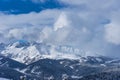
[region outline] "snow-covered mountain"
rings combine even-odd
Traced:
[[[30,42],[32,43],[25,41],[18,41],[16,42],[8,45],[2,50],[1,51],[1,55],[11,58],[22,63],[24,63],[28,64],[36,61],[40,59],[47,58],[56,59],[65,58],[76,59],[80,57],[82,54],[82,52],[80,52],[80,49],[74,48],[70,46],[53,45],[49,44],[42,43]],[[81,55],[79,55],[80,53]]]
[[[27,63],[25,62],[33,59],[34,59],[34,58],[39,56],[40,55],[39,52],[34,45],[30,45],[28,42],[28,44],[21,42],[16,42],[14,43],[9,45],[0,53],[5,56],[13,59],[20,62],[25,63]]]
[[[30,42],[22,40],[9,44],[3,44],[5,43],[0,44],[0,77],[6,78],[8,79],[19,80],[21,76],[24,77],[25,75],[26,80],[30,80],[28,79],[35,80],[40,80],[40,79],[44,80],[48,80],[52,79],[59,80],[65,79],[72,80],[85,80],[89,78],[90,80],[91,78],[90,76],[94,77],[95,80],[99,74],[101,75],[100,79],[104,74],[104,72],[107,72],[105,77],[110,75],[107,74],[114,71],[114,73],[113,74],[111,73],[110,76],[116,74],[116,71],[120,70],[120,59],[115,59],[103,56],[84,56],[84,52],[83,54],[80,49],[72,47],[73,46],[63,45],[55,45],[43,43],[31,42]],[[120,78],[119,77],[119,75],[115,77],[117,77],[116,79]]]
[[[102,76],[102,72],[103,74],[104,75],[103,71],[104,72],[113,71],[116,73],[115,71],[120,72],[117,70],[120,70],[119,64],[118,64],[119,62],[118,61],[116,66],[116,63],[115,65],[113,59],[105,57],[94,57],[84,58],[83,56],[83,59],[84,61],[68,59],[61,59],[57,60],[53,59],[41,59],[38,61],[32,63],[28,65],[24,65],[26,66],[20,69],[19,70],[14,68],[10,66],[5,66],[7,67],[0,66],[0,77],[8,78],[10,79],[17,80],[21,77],[19,76],[26,76],[26,80],[30,80],[28,79],[35,80],[40,80],[44,78],[44,80],[48,80],[52,78],[52,79],[59,80],[65,79],[67,78],[69,80],[77,80],[81,79],[80,80],[85,78],[85,80],[88,75],[92,76],[91,75],[94,74],[93,76],[95,77],[94,75],[98,75],[98,73],[101,73],[101,77]],[[17,62],[13,60],[14,61],[10,64],[13,64]],[[18,63],[21,64],[23,63]],[[117,77],[119,77],[118,75]],[[105,80],[104,78],[103,80]],[[112,76],[112,73],[111,74]]]

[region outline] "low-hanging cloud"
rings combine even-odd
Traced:
[[[119,37],[120,32],[120,28],[119,24],[120,26],[119,20],[120,22],[120,18],[119,11],[117,13],[113,13],[113,15],[111,17],[111,23],[105,26],[105,33],[106,31],[105,37],[108,42],[113,44],[120,45],[120,35]]]
[[[39,13],[32,12],[28,14],[24,14],[14,15],[11,14],[11,15],[1,13],[0,16],[0,34],[5,38],[1,38],[0,36],[1,39],[5,39],[11,41],[11,39],[13,40],[24,39],[33,41],[33,38],[35,41],[35,38],[37,42],[38,41],[40,34],[41,30],[45,27],[47,26],[50,27],[53,25],[61,11],[57,10],[58,9],[54,10],[54,9],[52,10],[46,10]]]
[[[116,55],[113,56],[117,56],[118,56],[120,51],[120,40],[119,33],[120,35],[119,21],[119,17],[120,15],[117,15],[120,13],[119,8],[119,0],[101,0],[103,1],[95,0],[89,0],[91,1],[85,0],[60,0],[60,2],[68,5],[68,7],[60,9],[55,9],[43,10],[42,12],[36,13],[33,12],[28,14],[10,15],[4,14],[0,14],[0,33],[1,39],[4,39],[4,41],[9,40],[13,41],[14,40],[23,39],[31,41],[35,41],[49,43],[61,45],[70,45],[74,47],[78,47],[85,51],[86,53],[87,54],[92,55],[96,54],[105,55],[113,55],[114,51]]]

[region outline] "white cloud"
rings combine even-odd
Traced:
[[[0,35],[2,35],[2,37],[0,37],[0,39],[4,39],[4,38],[8,40],[19,39],[23,39],[39,41],[43,41],[47,43],[59,44],[64,45],[71,45],[77,47],[79,47],[87,52],[89,52],[91,54],[97,53],[104,54],[112,54],[113,51],[115,51],[111,48],[117,49],[116,44],[119,45],[120,45],[120,38],[118,34],[120,34],[119,24],[119,19],[118,19],[120,15],[114,16],[112,15],[117,15],[112,13],[116,13],[119,14],[120,12],[118,11],[120,6],[119,4],[119,0],[101,0],[103,1],[97,0],[59,0],[66,4],[68,4],[70,5],[66,8],[64,8],[59,10],[53,9],[49,10],[45,10],[39,13],[34,13],[34,12],[27,14],[12,15],[0,14]],[[113,43],[113,45],[109,44],[112,43]],[[111,24],[110,22],[111,20]]]
[[[27,14],[13,15],[2,15],[4,14],[0,15],[1,19],[0,17],[0,29],[3,28],[8,27],[6,28],[17,27],[22,27],[23,25],[23,27],[28,25],[31,26],[29,25],[33,26],[37,26],[37,27],[42,25],[53,24],[55,20],[60,13],[60,11],[58,10],[47,10],[43,11],[39,13],[34,13],[34,12]]]
[[[28,40],[36,40],[34,39],[38,40],[39,39],[38,37],[40,36],[40,32],[45,26],[52,27],[57,18],[61,12],[60,10],[54,9],[52,10],[45,10],[39,13],[34,13],[34,12],[27,14],[11,15],[1,13],[0,16],[0,32],[2,36],[3,34],[3,37],[9,40],[14,39],[25,39],[23,38],[27,39],[28,37]],[[3,39],[1,36],[0,39]],[[37,38],[32,38],[35,37]]]
[[[110,55],[115,56],[117,55],[118,57],[120,50],[119,48],[120,44],[120,38],[119,36],[120,32],[119,23],[119,19],[115,20],[112,19],[115,19],[120,16],[120,15],[117,15],[116,14],[119,14],[120,14],[119,10],[120,5],[119,4],[120,1],[118,0],[101,0],[103,1],[97,0],[61,0],[63,3],[71,5],[70,6],[70,8],[66,9],[69,13],[70,13],[69,18],[70,19],[72,23],[71,25],[72,27],[71,34],[69,34],[68,41],[66,41],[72,44],[78,45],[83,49],[86,51],[90,52],[90,54],[98,53],[99,54],[110,56]],[[112,16],[114,15],[116,15],[116,16]],[[115,53],[115,55],[112,54]],[[112,43],[114,44],[111,44]]]
[[[106,38],[108,42],[115,44],[120,45],[120,25],[119,27],[120,24],[116,24],[113,23],[109,24],[106,28]]]
[[[111,23],[105,26],[106,31],[105,29],[106,32],[105,37],[108,42],[118,45],[120,45],[120,22],[119,24],[120,18],[120,14],[119,16],[120,11],[118,11],[114,13],[113,14],[111,17]]]
[[[70,26],[69,20],[67,19],[67,15],[63,12],[62,12],[59,17],[57,21],[55,22],[54,27],[55,32],[56,31],[60,28],[66,27]]]

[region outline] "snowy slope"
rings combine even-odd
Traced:
[[[11,68],[16,69],[18,70],[23,68],[27,66],[24,64],[11,59],[3,56],[0,56],[0,66],[3,67],[7,67]]]
[[[16,43],[11,44],[13,45],[9,45],[5,48],[6,49],[1,52],[1,54],[5,56],[9,57],[20,62],[23,62],[24,63],[28,60],[32,60],[33,58],[38,56],[39,55],[39,51],[34,47],[36,46],[30,46],[32,45],[28,46],[19,44],[21,43],[16,42]]]
[[[67,45],[63,46],[57,45],[52,45],[43,43],[39,43],[33,42],[30,43],[26,41],[18,41],[12,44],[10,44],[4,48],[1,52],[2,55],[13,59],[20,62],[28,64],[32,62],[34,62],[40,59],[48,58],[53,59],[60,59],[64,58],[67,59],[65,58],[70,59],[78,59],[82,54],[83,53],[79,50],[81,49],[74,48],[70,46],[65,46]],[[78,54],[80,54],[81,52],[81,55]]]

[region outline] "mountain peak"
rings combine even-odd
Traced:
[[[30,46],[30,43],[28,41],[24,40],[19,40],[17,41],[12,44],[9,45],[17,48],[19,48],[29,46]]]

